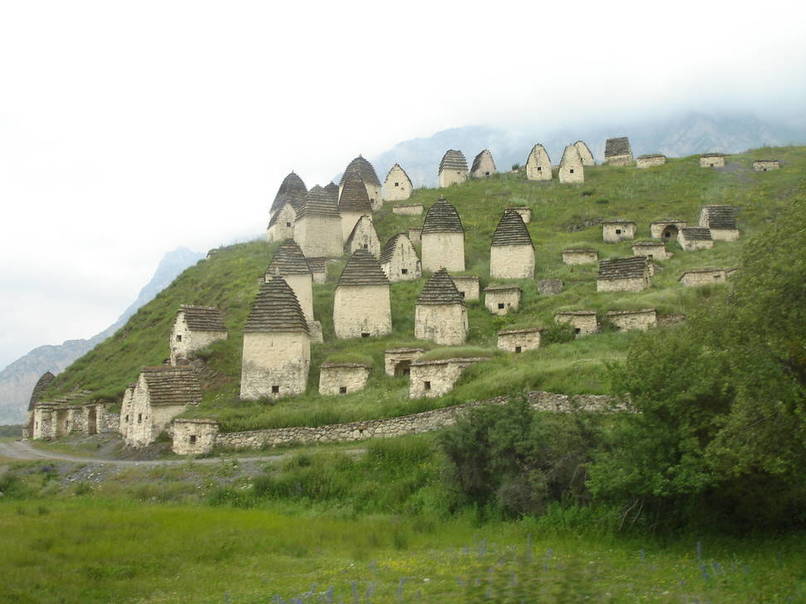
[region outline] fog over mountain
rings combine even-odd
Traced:
[[[31,393],[36,382],[43,373],[50,371],[57,374],[101,342],[112,335],[142,306],[147,303],[172,282],[181,272],[201,259],[203,255],[185,248],[178,248],[163,257],[151,279],[140,291],[136,299],[113,324],[101,332],[87,339],[68,340],[58,345],[47,345],[39,346],[10,364],[0,372],[0,424],[11,424],[23,422]]]

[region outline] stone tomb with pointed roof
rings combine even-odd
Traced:
[[[321,363],[320,370],[319,393],[323,395],[347,395],[363,390],[366,386],[372,367],[366,363],[334,362]]]
[[[502,330],[497,333],[497,348],[508,352],[519,353],[537,349],[540,347],[542,328],[533,327],[529,328]]]
[[[464,230],[461,219],[455,207],[447,202],[444,198],[440,199],[430,207],[424,219],[421,235],[422,255],[422,268],[426,271],[435,271],[442,267],[450,271],[460,272],[465,270],[464,237]]]
[[[595,161],[591,151],[587,144],[581,140],[577,140],[574,144],[580,156],[583,166],[587,167],[591,166],[595,166]]]
[[[651,240],[649,241],[637,241],[632,244],[632,251],[634,256],[645,256],[652,260],[665,260],[673,256],[671,253],[667,251],[664,241]]]
[[[608,220],[602,222],[602,231],[603,241],[609,243],[616,243],[625,240],[631,240],[635,238],[636,223],[632,221],[616,220]]]
[[[525,168],[527,180],[534,181],[548,181],[552,179],[552,169],[550,157],[542,144],[536,144],[531,150],[528,156],[525,164]]]
[[[420,398],[435,398],[446,394],[452,390],[465,369],[477,363],[489,359],[481,357],[460,357],[451,359],[437,360],[417,360],[412,362],[410,367],[409,398],[413,399]]]
[[[31,438],[34,432],[34,412],[35,406],[47,388],[56,377],[49,370],[40,376],[33,389],[28,405],[26,423],[22,431],[22,438]]]
[[[372,207],[366,189],[360,175],[356,170],[345,174],[340,194],[338,208],[339,214],[341,218],[341,223],[343,240],[346,242],[356,224],[361,217],[366,215],[371,217],[372,213]]]
[[[416,301],[415,312],[415,338],[422,340],[429,340],[441,345],[451,346],[464,344],[466,340],[468,331],[468,318],[464,300],[457,289],[452,279],[445,269],[440,269],[433,274],[422,289]]]
[[[687,226],[687,222],[679,219],[663,219],[661,220],[650,222],[650,234],[653,239],[661,239],[665,241],[673,241],[677,239],[679,229]]]
[[[384,202],[389,201],[403,201],[409,199],[413,191],[413,186],[411,180],[405,171],[399,164],[395,163],[388,172],[382,187],[382,198]]]
[[[475,157],[471,167],[470,174],[470,178],[486,178],[491,176],[497,172],[496,166],[492,154],[488,149],[484,149]]]
[[[574,329],[576,337],[580,337],[597,333],[599,328],[597,315],[595,311],[584,310],[582,311],[569,311],[557,312],[554,316],[555,323],[571,325]]]
[[[438,171],[438,183],[440,188],[444,188],[456,184],[464,183],[468,177],[468,168],[466,159],[461,151],[450,149],[444,155],[440,163]]]
[[[284,203],[280,209],[271,216],[267,230],[267,240],[269,243],[294,238],[294,227],[297,215],[297,211],[291,203]]]
[[[515,311],[519,308],[522,295],[522,289],[516,285],[498,284],[491,284],[484,289],[485,298],[484,303],[488,311],[496,315],[506,315],[511,311]]]
[[[277,398],[305,393],[310,367],[310,339],[308,325],[305,315],[293,290],[282,276],[273,276],[269,282],[262,284],[253,304],[244,329],[240,398],[250,400],[265,398]]]
[[[472,301],[478,301],[480,298],[480,280],[478,276],[472,275],[450,275],[457,289],[465,302]]]
[[[124,441],[127,446],[138,448],[144,447],[154,442],[174,418],[190,406],[198,405],[201,401],[202,395],[201,386],[194,370],[189,366],[172,367],[164,365],[144,368],[121,409],[121,415],[128,420],[124,435]]]
[[[490,251],[490,276],[494,279],[530,279],[534,277],[535,260],[534,247],[528,230],[519,213],[506,209],[493,234]]]
[[[735,241],[739,239],[740,233],[737,224],[738,207],[726,205],[707,205],[702,208],[699,217],[699,226],[710,229],[712,239],[716,241]]]
[[[767,159],[765,160],[754,160],[752,166],[754,171],[761,172],[765,172],[780,169],[780,161],[771,159]]]
[[[725,167],[726,159],[726,155],[722,153],[705,153],[700,156],[699,163],[700,167],[707,168],[720,168]]]
[[[344,250],[345,254],[350,255],[357,249],[364,249],[370,252],[373,257],[379,258],[381,251],[380,241],[374,226],[373,220],[370,215],[364,215],[359,218],[346,240]]]
[[[636,157],[636,167],[643,169],[664,165],[667,160],[666,156],[662,154],[649,154]]]
[[[677,239],[680,246],[686,251],[695,251],[713,248],[714,243],[710,229],[706,227],[686,227],[679,230]]]
[[[416,360],[425,353],[425,349],[417,347],[401,347],[399,348],[389,349],[384,351],[384,359],[385,375],[392,377],[409,376],[411,363]]]
[[[336,337],[342,339],[380,336],[389,334],[392,330],[390,292],[389,281],[375,258],[366,250],[361,248],[356,250],[349,259],[340,277],[335,292],[333,314],[333,323]]]
[[[650,263],[648,258],[644,256],[636,256],[627,258],[618,258],[603,260],[599,262],[599,273],[597,279],[597,292],[625,291],[638,292],[648,287],[650,283]]]
[[[313,308],[313,275],[309,264],[298,245],[292,240],[286,240],[277,249],[264,275],[264,280],[267,284],[275,276],[281,276],[292,289],[308,323],[309,333],[312,342],[323,342],[321,324],[315,320]]]
[[[516,212],[520,215],[522,219],[525,224],[529,224],[531,221],[532,213],[532,209],[527,206],[514,206],[505,209]]]
[[[606,314],[606,319],[620,331],[639,330],[646,330],[657,326],[657,314],[654,308],[649,309],[609,311]]]
[[[574,145],[567,145],[564,150],[558,173],[559,182],[565,184],[584,183],[584,169],[582,160],[576,146]]]
[[[341,179],[339,186],[339,199],[341,197],[346,180],[350,174],[358,174],[363,182],[373,211],[380,209],[383,204],[382,187],[374,168],[371,163],[360,155],[349,163]]]
[[[422,276],[421,264],[415,248],[408,236],[404,233],[398,233],[390,238],[383,247],[380,258],[381,268],[390,282],[397,282],[417,279]]]
[[[176,365],[178,360],[187,358],[195,352],[204,348],[217,341],[227,339],[228,333],[223,321],[223,315],[219,308],[206,306],[182,305],[177,311],[170,338],[170,365]]]
[[[343,243],[341,219],[339,214],[338,207],[331,194],[321,187],[317,185],[310,190],[306,196],[305,201],[297,212],[297,218],[294,229],[294,239],[302,250],[306,258],[325,257],[337,258],[343,254]]]
[[[570,265],[593,264],[598,262],[598,250],[591,248],[568,248],[562,251],[562,259],[564,264]]]
[[[307,193],[307,189],[303,181],[297,174],[292,171],[285,178],[281,184],[270,208],[270,215],[274,215],[278,211],[287,203],[298,209],[302,203]]]
[[[726,283],[729,270],[720,268],[701,268],[699,269],[691,269],[683,273],[678,280],[683,286],[690,287],[697,287],[719,283]]]
[[[606,140],[604,157],[607,164],[614,166],[628,166],[633,164],[633,157],[630,143],[628,137],[618,137]]]

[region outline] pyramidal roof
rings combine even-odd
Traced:
[[[49,371],[41,376],[35,385],[30,398],[28,409],[29,411],[33,410],[35,404],[50,384],[55,378],[54,374]]]
[[[613,280],[631,278],[641,278],[647,275],[649,269],[648,258],[645,256],[634,256],[636,257],[605,259],[600,261],[598,279],[609,280]]]
[[[306,186],[300,177],[293,171],[286,176],[280,186],[272,204],[270,212],[273,212],[280,209],[284,203],[289,202],[296,208],[300,205],[307,192]]]
[[[460,304],[464,305],[464,301],[453,280],[450,276],[445,268],[442,268],[434,272],[421,291],[416,301],[416,305],[429,305]]]
[[[507,209],[504,213],[499,222],[493,234],[491,246],[500,246],[533,245],[529,232],[520,214],[513,210]]]
[[[564,150],[560,165],[563,166],[571,164],[582,164],[582,159],[578,150],[576,146],[572,144],[573,145],[567,145]]]
[[[335,201],[338,202],[339,192],[339,186],[332,181],[323,188],[329,194],[330,194]]]
[[[226,331],[221,310],[216,307],[191,305],[181,305],[179,311],[184,314],[184,317],[189,329],[193,331]]]
[[[358,248],[349,259],[342,272],[338,282],[338,287],[349,286],[371,286],[384,285],[388,286],[389,282],[379,263],[369,251],[363,248]]]
[[[581,157],[583,161],[593,161],[593,155],[588,146],[585,142],[581,140],[577,140],[574,144]]]
[[[358,171],[346,172],[343,181],[343,186],[339,200],[338,206],[339,212],[358,212],[371,214],[372,208],[364,181]]]
[[[352,230],[345,243],[344,247],[345,251],[349,253],[349,250],[358,234],[365,228],[367,224],[372,231],[375,231],[374,224],[370,215],[363,214],[356,222]],[[377,232],[375,232],[375,236],[377,240]]]
[[[335,200],[325,189],[316,184],[306,195],[304,201],[297,212],[297,220],[305,216],[317,215],[324,216],[339,217],[338,207]]]
[[[188,405],[201,403],[202,390],[198,379],[193,368],[186,366],[163,366],[147,367],[143,368],[141,374],[144,378],[148,389],[149,401],[152,406],[171,405]]]
[[[431,233],[450,232],[463,233],[464,229],[459,215],[455,207],[447,202],[445,198],[441,197],[438,201],[431,206],[426,214],[422,229],[422,235]]]
[[[717,229],[737,229],[737,221],[738,207],[727,205],[708,205],[703,207],[702,211],[704,214],[706,226]]]
[[[293,239],[286,239],[278,248],[273,257],[266,271],[266,276],[281,275],[310,275],[311,271],[307,261],[299,245]]]
[[[308,333],[308,328],[306,320],[297,298],[293,291],[282,276],[275,276],[268,282],[262,283],[259,291],[254,301],[248,318],[244,328],[244,332],[299,332]]]
[[[535,161],[539,161],[541,158],[545,158],[546,161],[550,163],[550,158],[546,149],[542,144],[538,143],[533,146],[527,158],[527,163],[531,157],[535,157]]]
[[[709,227],[682,227],[680,231],[684,239],[689,240],[706,240],[704,241],[712,240],[712,235]]]
[[[388,172],[385,180],[388,181],[393,172],[397,169],[402,175],[402,177],[406,179],[411,187],[413,187],[412,181],[404,169],[397,163],[395,163]]]
[[[450,149],[444,155],[439,166],[439,172],[446,170],[459,170],[467,172],[468,168],[466,159],[461,151]]]
[[[628,137],[620,137],[616,138],[606,139],[605,156],[606,158],[615,156],[626,155],[631,155],[632,153],[630,143]]]
[[[487,148],[478,153],[475,157],[471,168],[471,172],[475,172],[477,170],[481,168],[482,161],[486,158],[490,161],[494,170],[495,168],[495,163],[493,157],[491,153]]]
[[[349,163],[341,179],[340,184],[344,185],[347,175],[353,172],[357,172],[365,184],[381,186],[373,165],[360,155]]]
[[[380,255],[380,263],[383,264],[390,262],[394,256],[394,252],[400,238],[409,239],[407,233],[397,233],[390,238],[385,244]]]

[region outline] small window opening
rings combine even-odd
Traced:
[[[182,340],[182,336],[181,334],[177,334],[176,337],[177,342],[181,342]]]
[[[505,304],[503,303],[498,303],[497,307],[499,308],[497,309],[503,309],[505,308]]]
[[[362,338],[366,338],[370,337],[370,333],[366,332],[362,332],[361,335]]]
[[[366,242],[364,245],[363,243],[363,248],[366,249],[368,249],[368,245]]]
[[[129,415],[126,415],[125,418],[125,423],[129,423],[130,422],[130,418]]]
[[[574,173],[574,169],[572,168],[568,171],[572,174]]]
[[[542,167],[538,166],[537,169],[538,172],[542,172]]]
[[[489,176],[490,174],[489,170],[488,172],[485,172],[485,176]]]
[[[617,235],[623,234],[622,233],[621,229],[616,229],[616,231],[615,231]]]
[[[719,280],[720,279],[720,275],[715,275],[712,277],[716,280]]]
[[[401,274],[405,275],[408,274],[408,269],[404,268],[402,269],[401,270]]]
[[[427,391],[431,390],[431,382],[429,381],[425,381],[424,384],[424,389]]]
[[[138,424],[142,423],[142,414],[138,414],[138,416],[137,420]]]
[[[271,390],[271,391],[273,394],[277,394],[280,392],[280,388],[279,385],[272,385]]]
[[[403,375],[405,376],[409,376],[410,374],[410,368],[404,368],[403,371]]]
[[[196,435],[190,435],[189,438],[189,443],[192,445],[196,444],[197,439]]]
[[[650,260],[654,259],[654,258],[653,254],[648,254],[647,256]]]
[[[516,346],[515,349],[515,353],[521,353],[522,351],[522,347],[520,346]]]
[[[394,185],[395,187],[399,187],[399,182],[395,182]]]
[[[291,222],[286,222],[286,227],[291,227]]]
[[[464,291],[460,291],[459,293],[462,298],[465,298],[466,294],[466,292]]]
[[[339,393],[342,394],[346,394],[347,392],[347,387],[345,386],[340,386],[339,389]]]
[[[575,334],[577,334],[581,333],[581,328],[578,328],[578,327],[574,329]]]

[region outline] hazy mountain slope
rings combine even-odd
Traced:
[[[68,340],[59,345],[45,345],[36,348],[7,366],[0,374],[0,424],[18,423],[23,421],[25,413],[33,387],[41,375],[47,371],[58,374],[78,358],[112,335],[142,306],[147,303],[166,287],[185,269],[198,261],[203,255],[184,248],[178,248],[163,257],[150,281],[142,288],[136,299],[122,314],[116,322],[103,331],[88,339]]]

